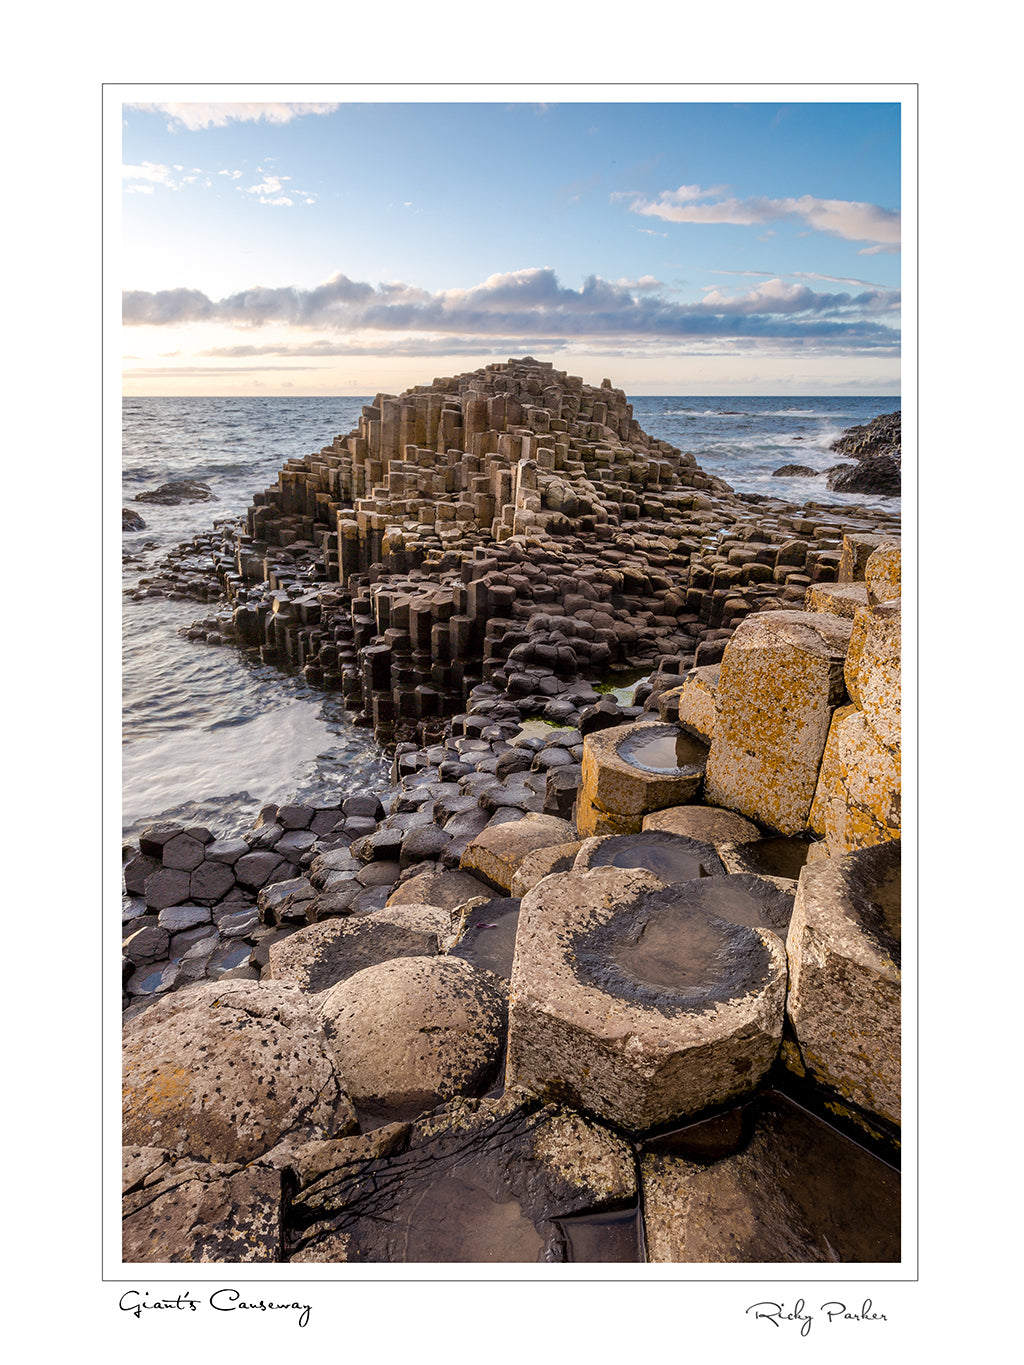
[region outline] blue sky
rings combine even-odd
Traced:
[[[527,352],[598,384],[605,375],[632,393],[899,393],[901,110],[897,102],[545,103],[288,103],[160,102],[122,106],[125,393],[322,394],[389,391]]]

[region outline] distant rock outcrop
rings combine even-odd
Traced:
[[[832,491],[879,494],[887,496],[899,496],[901,489],[901,412],[878,416],[868,424],[849,428],[830,448],[858,461],[857,465],[838,465],[828,472],[828,488]]]
[[[135,501],[171,506],[186,502],[195,502],[217,500],[207,484],[194,480],[180,480],[167,483],[155,489],[136,495]]]

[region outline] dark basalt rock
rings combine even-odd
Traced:
[[[838,466],[828,474],[827,485],[830,491],[876,494],[887,496],[899,496],[901,492],[901,475],[899,463],[889,455],[867,458],[859,464]]]
[[[138,531],[146,528],[146,524],[143,518],[137,513],[127,508],[122,508],[122,532],[129,532]]]
[[[217,500],[207,484],[194,480],[178,480],[164,484],[154,490],[149,490],[137,495],[134,500],[158,505],[173,506],[186,502],[190,503]]]
[[[789,464],[781,467],[773,471],[772,477],[809,476],[814,476],[819,472],[808,466],[796,464]]]

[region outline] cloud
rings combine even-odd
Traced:
[[[263,121],[273,124],[285,124],[296,118],[308,115],[323,115],[332,113],[340,107],[339,103],[240,103],[129,103],[124,108],[166,114],[169,120],[168,127],[171,131],[180,126],[194,132],[211,126],[222,127],[232,122],[250,122]]]
[[[358,335],[410,333],[433,338],[476,338],[476,346],[494,345],[494,338],[538,337],[679,339],[684,337],[729,339],[828,340],[891,348],[897,341],[898,292],[872,288],[857,294],[818,292],[805,285],[772,278],[746,291],[730,294],[712,285],[698,303],[675,303],[655,291],[659,283],[652,278],[614,282],[590,275],[579,289],[564,287],[549,266],[494,274],[471,288],[429,292],[397,280],[372,286],[340,274],[313,289],[253,287],[217,301],[194,289],[125,292],[123,312],[125,324],[161,326],[203,322],[255,329],[270,325],[326,331],[350,339]]]
[[[612,199],[628,199],[631,212],[672,222],[700,224],[761,225],[780,220],[803,222],[810,228],[849,240],[875,242],[874,251],[898,249],[900,238],[900,215],[898,211],[863,202],[816,198],[810,195],[777,199],[764,197],[718,199],[713,202],[702,202],[721,192],[721,187],[705,190],[696,185],[683,185],[672,191],[664,191],[654,200],[635,194],[615,193]]]

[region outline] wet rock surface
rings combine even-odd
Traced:
[[[886,1263],[900,1260],[900,1204],[898,1172],[777,1092],[770,1092],[757,1102],[743,1126],[753,1129],[736,1154],[695,1153],[687,1133],[651,1141],[640,1157],[648,1260],[655,1262],[696,1263]]]
[[[333,1168],[299,1169],[299,1187],[292,1201],[288,1259],[294,1262],[346,1261],[559,1263],[570,1259],[569,1241],[560,1220],[599,1210],[635,1205],[637,1186],[633,1151],[620,1136],[572,1111],[511,1092],[499,1101],[458,1101],[406,1128],[393,1127],[388,1159],[371,1156],[364,1138],[351,1143]]]

